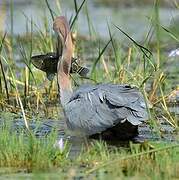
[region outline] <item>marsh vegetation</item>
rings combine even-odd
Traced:
[[[126,29],[120,27],[120,23],[116,21],[106,21],[106,26],[105,33],[99,32],[95,29],[92,16],[91,7],[87,0],[79,1],[73,0],[68,5],[73,13],[68,16],[71,25],[71,29],[74,34],[75,51],[74,53],[79,59],[80,64],[89,68],[90,72],[87,78],[83,78],[76,74],[72,74],[73,84],[74,87],[84,83],[93,83],[108,82],[124,84],[131,84],[140,88],[146,99],[153,107],[148,109],[150,118],[147,123],[139,127],[139,138],[134,142],[108,142],[89,140],[89,142],[82,142],[78,140],[69,140],[68,132],[64,132],[63,115],[59,102],[57,82],[55,76],[52,82],[48,81],[45,73],[36,69],[32,64],[31,59],[32,55],[43,54],[55,51],[55,42],[57,37],[52,30],[52,22],[47,20],[63,12],[63,6],[64,2],[58,1],[52,3],[45,1],[40,2],[46,10],[40,21],[41,27],[23,12],[26,26],[26,32],[22,34],[18,35],[14,32],[14,14],[16,6],[12,0],[8,5],[5,13],[9,13],[10,20],[8,25],[9,29],[0,33],[0,151],[0,175],[5,178],[33,178],[60,179],[58,178],[70,179],[77,178],[106,179],[113,178],[126,179],[130,178],[141,179],[179,179],[179,133],[178,129],[179,123],[179,99],[178,60],[179,56],[176,52],[169,56],[169,52],[178,48],[179,36],[177,18],[171,16],[171,23],[167,26],[160,21],[160,15],[161,6],[160,1],[156,0],[151,4],[150,9],[151,12],[147,22],[148,31],[141,35],[140,41],[135,39]],[[174,11],[178,11],[179,6],[178,1],[167,1],[164,7],[172,7]],[[78,33],[82,27],[78,23],[83,16],[85,18],[87,33]],[[60,150],[55,144],[63,137],[64,141]],[[93,5],[96,11],[103,1],[98,1],[98,6]],[[107,3],[113,3],[113,1],[106,1],[103,5]],[[144,1],[142,7],[147,6]]]

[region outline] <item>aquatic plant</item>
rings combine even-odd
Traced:
[[[54,176],[67,178],[78,177],[84,177],[100,179],[106,179],[119,177],[124,179],[130,177],[138,179],[142,177],[157,179],[178,179],[179,159],[179,151],[178,144],[170,142],[146,142],[138,144],[128,144],[123,147],[112,146],[101,141],[90,142],[87,147],[84,145],[83,149],[78,157],[69,158],[70,144],[65,145],[63,151],[53,147],[57,139],[57,130],[55,130],[42,139],[37,137],[30,125],[33,119],[42,121],[49,118],[57,120],[62,116],[61,110],[59,106],[56,79],[51,82],[46,81],[46,74],[35,69],[31,63],[31,55],[38,53],[53,52],[55,36],[52,33],[51,26],[45,17],[42,21],[43,25],[43,31],[28,17],[24,14],[27,26],[27,33],[23,36],[14,36],[13,29],[14,24],[13,19],[14,10],[13,1],[11,1],[11,34],[4,33],[0,35],[0,145],[0,167],[2,168],[1,175],[14,172],[44,172],[44,170],[51,172]],[[80,2],[74,0],[74,14],[71,19],[71,25],[73,32],[78,26],[78,18],[83,8],[86,17],[89,31],[89,36],[85,37],[81,37],[77,34],[75,41],[75,53],[80,56],[84,64],[91,68],[91,72],[89,78],[83,79],[77,75],[73,75],[74,82],[74,86],[83,82],[87,82],[98,83],[102,82],[123,83],[132,84],[138,86],[152,106],[148,108],[150,119],[148,123],[152,132],[162,139],[164,132],[161,125],[161,119],[164,124],[169,124],[174,128],[173,136],[178,137],[178,127],[179,123],[177,113],[168,111],[171,106],[178,107],[178,102],[169,102],[168,98],[171,94],[172,88],[176,86],[176,80],[178,76],[178,67],[172,67],[177,70],[170,73],[166,72],[168,69],[168,64],[172,63],[169,58],[166,52],[163,41],[163,35],[169,39],[171,44],[178,44],[178,39],[171,29],[165,27],[161,24],[159,16],[160,8],[160,2],[156,0],[149,20],[150,29],[143,42],[138,42],[126,30],[121,28],[117,22],[108,22],[108,29],[109,35],[106,39],[102,39],[96,31],[90,15],[92,13],[88,7],[88,2],[84,0]],[[27,126],[19,131],[12,128],[14,119],[23,119],[23,123]],[[124,46],[123,42],[118,41],[116,36],[128,36],[128,38],[131,42],[128,47]],[[52,17],[60,13],[54,12],[49,3],[48,7]],[[148,54],[153,53],[148,58],[142,50],[149,49]],[[16,62],[16,56],[21,60],[21,67]],[[15,169],[8,170],[4,167],[14,167]],[[39,177],[49,176],[43,173]],[[115,32],[112,30],[116,24]],[[178,8],[177,1],[174,5]],[[60,141],[60,147],[63,147],[63,145]],[[34,29],[38,31],[35,34]],[[154,41],[150,42],[153,37]]]

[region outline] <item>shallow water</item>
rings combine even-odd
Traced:
[[[71,144],[71,148],[70,157],[72,158],[76,157],[81,151],[82,146],[83,146],[87,145],[88,141],[92,141],[92,139],[87,139],[83,137],[71,135],[70,134],[67,130],[65,124],[64,119],[57,120],[52,119],[48,119],[44,120],[44,119],[40,121],[29,121],[29,126],[32,131],[39,138],[44,138],[54,130],[57,130],[58,134],[57,142],[58,141],[59,141],[62,137],[65,142],[66,140]],[[149,125],[145,124],[145,123],[140,125],[138,129],[139,133],[139,135],[132,140],[133,142],[140,143],[146,141],[154,141],[173,142],[177,142],[179,143],[178,135],[174,132],[174,128],[171,126],[165,121],[161,119],[156,128],[161,130],[161,132],[158,132],[151,128],[150,127]],[[11,128],[12,131],[22,132],[24,131],[21,131],[26,129],[23,119],[14,119]],[[122,148],[124,144],[128,143],[129,142],[119,141],[117,140],[113,142],[107,142],[108,144],[120,147],[121,146]],[[4,126],[4,122],[0,119],[0,126]],[[178,111],[178,106],[177,109]]]

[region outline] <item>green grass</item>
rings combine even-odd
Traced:
[[[29,122],[33,119],[53,119],[58,120],[61,115],[61,111],[58,104],[57,80],[55,78],[52,83],[46,82],[46,74],[35,69],[31,63],[30,57],[34,53],[44,53],[53,51],[55,44],[53,43],[56,37],[52,33],[51,27],[45,18],[43,19],[44,31],[38,30],[38,33],[34,33],[32,29],[37,29],[37,25],[32,22],[27,16],[26,21],[31,23],[25,36],[18,37],[13,35],[13,19],[11,19],[11,34],[1,35],[0,58],[0,108],[2,112],[0,114],[0,122],[2,122],[0,129],[0,175],[4,176],[13,173],[23,172],[21,173],[33,172],[28,176],[51,179],[49,177],[59,178],[78,178],[105,179],[114,178],[126,179],[130,178],[139,179],[179,179],[179,146],[175,142],[171,143],[149,141],[139,144],[128,143],[123,146],[113,146],[101,141],[91,141],[88,146],[84,143],[79,156],[70,158],[71,145],[68,141],[63,151],[53,147],[57,137],[57,133],[55,129],[44,138],[38,138],[29,126]],[[114,35],[111,30],[115,26],[108,21],[108,29],[109,35],[107,39],[101,39],[95,30],[86,1],[81,1],[81,4],[74,0],[74,8],[76,13],[71,19],[71,26],[73,30],[79,29],[77,21],[81,11],[85,6],[86,19],[88,23],[89,35],[88,41],[83,40],[80,36],[77,36],[75,47],[75,54],[82,57],[83,64],[87,64],[92,69],[88,80],[80,78],[77,74],[72,76],[78,84],[108,82],[125,84],[126,83],[136,85],[145,95],[146,101],[150,101],[153,107],[149,112],[150,116],[148,123],[153,131],[162,136],[162,131],[158,123],[161,118],[175,128],[176,138],[178,135],[178,115],[169,111],[169,106],[167,98],[175,84],[174,80],[166,72],[166,65],[169,61],[163,46],[163,35],[167,36],[173,44],[177,43],[178,39],[171,29],[167,29],[160,24],[159,17],[160,5],[158,0],[154,4],[153,12],[151,12],[150,25],[154,32],[154,40],[151,44],[149,38],[151,34],[147,35],[144,43],[137,42],[116,24],[116,29]],[[22,118],[27,126],[19,132],[12,131],[12,125],[15,118]],[[115,35],[117,32],[128,37],[133,44],[127,48],[123,46],[122,42],[118,42]],[[15,62],[15,55],[19,55],[24,65],[23,67],[19,67]],[[47,4],[52,17],[59,13],[51,9],[50,4]],[[153,55],[148,57],[149,52],[145,49],[146,47],[151,49]],[[11,16],[13,16],[13,5],[11,2]],[[177,73],[175,67],[172,73]],[[53,105],[53,109],[48,107]],[[172,105],[177,106],[174,102]],[[89,61],[85,61],[86,57]]]
[[[1,119],[3,119],[3,126],[0,127],[0,175],[5,175],[9,174],[10,178],[12,173],[16,173],[16,177],[20,173],[33,173],[29,176],[42,177],[46,178],[50,176],[55,178],[60,177],[67,178],[84,177],[100,179],[117,178],[117,177],[124,178],[131,177],[143,179],[145,178],[158,179],[172,179],[179,178],[178,174],[179,164],[179,144],[173,143],[169,144],[162,142],[148,142],[146,141],[140,144],[126,143],[122,146],[117,147],[109,145],[102,141],[93,141],[89,142],[87,147],[84,143],[80,155],[70,158],[71,147],[69,143],[67,143],[62,151],[57,148],[53,148],[57,138],[57,134],[55,130],[43,138],[37,138],[33,132],[29,133],[25,128],[22,132],[11,131],[12,123],[14,119],[13,115],[9,113],[1,113]],[[47,173],[40,174],[45,171]]]
[[[50,134],[43,138],[39,138],[34,135],[36,133],[30,132],[26,129],[20,129],[20,133],[17,128],[17,130],[13,130],[14,128],[13,119],[14,121],[13,115],[9,113],[1,113],[1,121],[2,123],[0,129],[0,140],[1,144],[0,151],[0,167],[13,167],[21,169],[25,168],[27,172],[35,171],[40,170],[47,170],[53,168],[62,166],[68,162],[68,148],[65,146],[63,151],[59,149],[54,147],[54,145],[57,139],[57,133],[54,129]]]

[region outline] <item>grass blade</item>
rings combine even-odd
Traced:
[[[78,1],[74,0],[75,10],[75,11],[77,15],[78,7],[77,2]]]
[[[141,51],[142,51],[146,58],[147,57],[149,60],[152,55],[152,52],[148,49],[138,43],[131,37],[129,35],[116,25],[114,24],[113,24],[115,27],[127,37],[138,47],[139,47]]]
[[[169,34],[172,38],[178,42],[179,42],[179,38],[177,37],[176,36],[176,35],[167,28],[163,26],[161,26],[163,30],[167,32],[168,34],[169,32]]]
[[[49,4],[48,0],[45,0],[47,7],[51,15],[52,20],[54,21],[54,15],[52,14],[55,14],[54,11],[53,12]]]
[[[106,49],[111,42],[112,40],[112,36],[110,39],[106,44],[101,51],[101,53],[100,51],[97,59],[96,59],[92,67],[91,74],[92,75],[94,73],[96,66],[99,61],[101,57],[104,53]]]
[[[70,29],[72,29],[76,21],[81,10],[83,6],[86,1],[87,0],[83,0],[83,1],[78,9],[77,8],[76,14],[71,23],[70,24]]]
[[[8,102],[9,103],[10,103],[9,98],[8,88],[5,74],[3,66],[1,59],[0,57],[0,65],[2,73],[5,86],[5,90]],[[2,50],[3,45],[6,35],[6,33],[5,33],[2,39],[0,47],[0,55]]]

